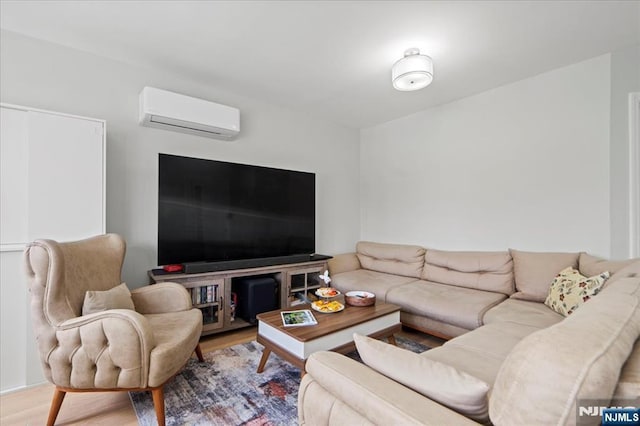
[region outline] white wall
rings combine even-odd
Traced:
[[[0,38],[0,101],[107,120],[107,231],[122,234],[127,240],[128,248],[123,277],[132,288],[147,284],[146,271],[156,265],[157,217],[157,165],[159,152],[290,169],[315,172],[317,184],[317,229],[316,250],[320,253],[335,253],[351,250],[359,237],[359,157],[358,132],[310,116],[229,93],[222,88],[191,81],[158,69],[145,69],[3,31]],[[237,107],[241,110],[241,135],[235,142],[226,142],[139,126],[137,122],[139,92],[145,84]],[[24,332],[27,315],[26,305],[4,310],[5,293],[16,299],[25,289],[25,284],[16,278],[22,276],[19,270],[7,270],[2,264],[2,285],[3,308],[0,320],[3,325],[1,339],[2,369],[0,373],[0,390],[32,383],[24,373],[18,379],[4,380],[13,364],[28,356],[27,351],[30,343],[15,334]],[[29,362],[25,369],[39,371],[40,366]]]
[[[146,283],[146,270],[156,265],[157,199],[157,154],[161,152],[315,172],[317,176],[317,252],[331,253],[351,249],[359,236],[358,183],[358,132],[302,114],[228,93],[221,89],[192,82],[162,71],[139,68],[52,44],[24,37],[8,32],[2,32],[2,101],[98,118],[107,119],[107,230],[124,234],[129,245],[124,277],[133,287]],[[137,124],[138,94],[145,84],[208,99],[240,108],[242,117],[242,133],[235,142],[226,142],[156,129],[142,127]]]
[[[610,55],[605,55],[370,128],[361,130],[361,239],[416,244],[447,250],[503,250],[510,247],[526,250],[582,250],[607,257],[610,251],[609,170]]]
[[[616,258],[627,258],[630,254],[630,235],[629,216],[630,212],[629,195],[629,112],[628,96],[630,92],[640,92],[640,45],[635,45],[611,54],[611,108],[610,155],[611,177],[610,187],[611,195],[611,257]]]

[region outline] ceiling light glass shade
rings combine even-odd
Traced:
[[[431,57],[424,55],[420,55],[419,49],[414,48],[405,50],[404,57],[396,62],[392,68],[392,82],[395,89],[402,91],[410,91],[422,89],[430,84],[433,79],[433,63]]]

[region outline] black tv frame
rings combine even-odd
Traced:
[[[186,273],[195,273],[248,268],[320,260],[326,256],[315,256],[315,174],[311,173],[252,165],[172,155],[159,153],[158,210],[158,265],[182,264]],[[193,185],[197,186],[199,199],[195,200],[188,198]],[[238,234],[243,240],[228,240]],[[266,246],[258,246],[262,242],[266,242]],[[254,227],[248,232],[246,226]],[[276,251],[268,253],[274,246]],[[277,217],[279,213],[285,216]]]

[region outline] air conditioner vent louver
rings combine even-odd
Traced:
[[[139,121],[141,125],[219,139],[230,140],[236,137],[240,130],[240,113],[238,109],[208,101],[150,87],[145,87],[140,94],[140,112]]]

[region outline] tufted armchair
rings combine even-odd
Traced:
[[[202,362],[202,354],[198,343],[202,328],[202,313],[197,309],[193,309],[188,293],[180,284],[163,283],[132,290],[131,295],[135,309],[113,309],[82,315],[83,301],[88,290],[107,291],[121,284],[121,270],[125,252],[125,242],[119,235],[107,234],[76,242],[60,243],[50,240],[37,240],[27,247],[24,258],[30,288],[32,319],[43,369],[47,379],[56,386],[47,423],[54,424],[66,392],[151,390],[159,426],[165,424],[163,385],[180,371],[194,351]]]

